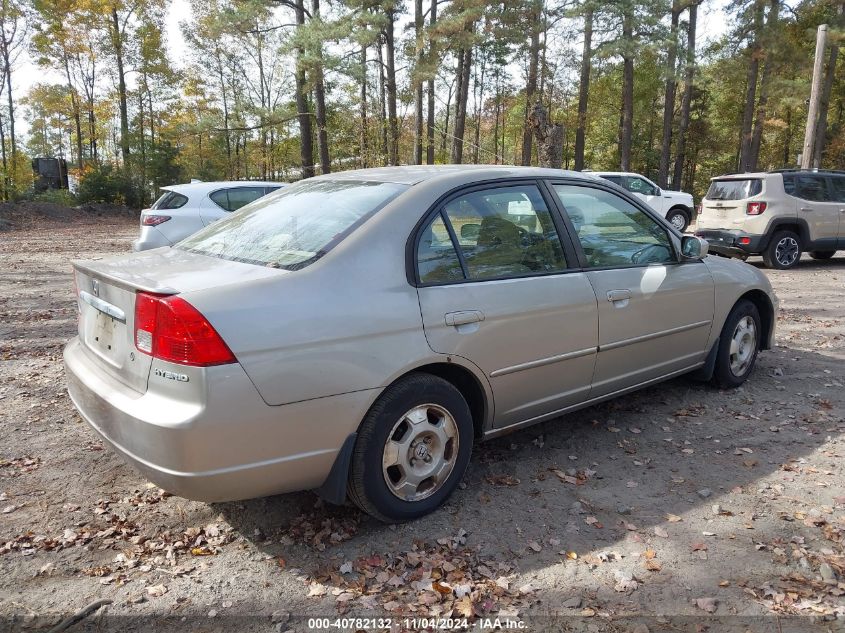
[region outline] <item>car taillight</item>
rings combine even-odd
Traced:
[[[147,226],[156,226],[168,221],[171,219],[171,216],[157,215],[143,215],[141,221],[142,225]]]
[[[749,202],[747,204],[746,215],[760,215],[766,210],[767,206],[767,202]]]
[[[229,348],[206,318],[193,306],[178,296],[163,296],[139,291],[136,296],[135,313],[135,344],[137,349],[158,359],[179,364],[195,366],[209,366],[233,363],[237,361]]]

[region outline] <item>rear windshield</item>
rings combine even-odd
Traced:
[[[193,252],[238,261],[292,270],[303,268],[326,253],[356,227],[398,195],[407,189],[407,185],[391,183],[358,181],[304,180],[258,200],[180,242],[176,247]]]
[[[762,181],[758,178],[751,178],[748,179],[713,180],[704,198],[712,200],[739,200],[751,197],[760,193],[762,189]]]

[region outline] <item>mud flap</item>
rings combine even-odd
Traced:
[[[326,501],[336,505],[343,505],[346,500],[346,494],[349,470],[353,451],[357,437],[357,433],[352,433],[345,440],[339,451],[329,474],[327,478],[320,488],[315,490],[316,494]]]
[[[718,353],[720,338],[717,338],[708,354],[702,367],[690,374],[691,379],[707,382],[713,378],[716,360]]]

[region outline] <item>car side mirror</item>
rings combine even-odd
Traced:
[[[480,232],[481,225],[476,223],[469,223],[463,224],[460,228],[460,237],[464,240],[470,241],[477,240]]]
[[[653,196],[654,195],[658,197],[662,196],[662,191],[659,187],[655,187]]]
[[[692,260],[697,260],[703,258],[708,254],[709,246],[707,240],[696,236],[688,235],[682,236],[681,249],[683,259]]]

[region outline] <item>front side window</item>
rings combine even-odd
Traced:
[[[407,185],[377,182],[307,179],[284,188],[275,195],[257,201],[247,209],[212,224],[177,244],[177,248],[225,259],[292,270],[301,268],[315,261],[343,239],[357,226],[407,189]]]
[[[630,192],[646,195],[656,195],[656,187],[642,178],[634,177],[626,177],[627,184],[626,187]]]
[[[553,185],[554,189],[559,197],[572,223],[587,260],[588,267],[606,267],[640,265],[675,262],[676,258],[668,231],[649,215],[615,194],[605,191],[582,186],[568,185]]]
[[[560,240],[549,211],[536,185],[527,185],[498,187],[465,193],[447,202],[442,211],[443,219],[451,225],[465,268],[466,277],[471,280],[486,280],[558,272],[567,268]]]

